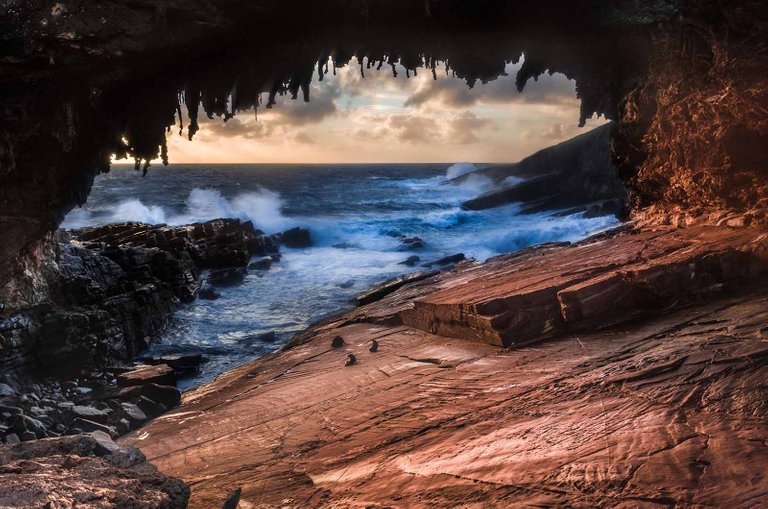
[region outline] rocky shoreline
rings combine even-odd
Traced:
[[[309,328],[280,351],[232,371],[184,395],[181,407],[120,440],[121,445],[138,446],[160,469],[193,485],[190,507],[219,507],[235,490],[246,504],[312,507],[377,504],[400,507],[444,506],[463,499],[484,506],[523,503],[600,505],[641,501],[706,505],[759,499],[768,485],[765,476],[752,475],[749,487],[741,482],[768,436],[759,392],[736,390],[766,376],[764,348],[768,318],[763,286],[768,268],[768,238],[763,221],[740,227],[717,226],[704,220],[687,226],[625,227],[573,244],[544,245],[478,263],[462,261],[453,270],[410,281],[368,303]]]
[[[233,219],[221,219],[179,227],[133,223],[116,224],[59,233],[52,239],[45,293],[34,306],[0,313],[0,439],[7,444],[58,436],[102,432],[114,439],[178,405],[181,393],[175,387],[177,375],[187,375],[198,369],[202,358],[197,356],[137,360],[138,354],[166,327],[180,303],[193,301],[200,293],[210,296],[217,286],[242,276],[253,256],[258,259],[250,264],[259,270],[268,269],[273,259],[279,259],[279,245],[304,246],[311,242],[308,231],[297,228],[271,237],[255,229],[251,223]],[[202,269],[213,269],[205,281],[201,278]]]

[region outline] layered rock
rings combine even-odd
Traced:
[[[250,221],[243,222],[238,219],[217,219],[211,221],[183,226],[152,225],[136,223],[109,224],[105,226],[82,228],[74,232],[77,238],[85,242],[87,246],[100,249],[130,247],[155,248],[171,254],[176,257],[189,257],[200,268],[217,268],[247,265],[251,257],[277,253],[278,249],[276,239],[256,229]]]
[[[404,286],[375,302],[322,322],[295,338],[286,349],[239,368],[184,396],[181,408],[122,440],[137,446],[164,471],[194,485],[190,507],[217,507],[239,488],[241,504],[298,506],[371,505],[412,507],[545,505],[598,507],[608,505],[763,505],[768,491],[764,445],[768,437],[762,380],[767,376],[768,303],[764,294],[768,264],[768,233],[761,227],[699,226],[636,231],[629,227],[573,245],[547,245],[480,263],[465,261],[449,271]],[[358,362],[344,365],[351,353]]]

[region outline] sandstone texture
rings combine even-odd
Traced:
[[[765,295],[768,235],[764,229],[700,225],[686,228],[664,227],[639,232],[628,227],[572,245],[546,245],[481,263],[463,262],[450,271],[406,285],[379,300],[318,324],[293,340],[284,350],[237,369],[185,395],[181,407],[122,439],[122,444],[138,446],[163,472],[184,479],[192,488],[191,507],[218,507],[238,488],[245,507],[476,507],[533,505],[650,507],[658,505],[755,506],[767,504],[765,391],[768,302]],[[335,336],[344,338],[340,347],[331,347]],[[344,366],[350,352],[358,364]]]

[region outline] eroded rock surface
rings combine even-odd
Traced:
[[[153,466],[145,462],[144,456],[135,448],[120,449],[106,437],[96,433],[92,435],[48,439],[9,446],[0,446],[0,506],[21,508],[44,507],[80,507],[84,508],[133,507],[164,509],[180,509],[186,507],[190,488],[183,483],[159,473]]]
[[[122,441],[139,447],[163,471],[193,485],[191,507],[219,507],[235,489],[242,488],[241,502],[258,507],[389,506],[393,507],[555,505],[592,507],[606,505],[762,505],[767,503],[765,392],[768,301],[764,293],[767,233],[761,228],[731,228],[701,225],[696,228],[666,228],[641,232],[625,231],[570,246],[542,246],[480,264],[465,261],[452,271],[407,285],[375,302],[319,324],[293,340],[284,350],[237,369],[185,395],[182,407]],[[537,307],[519,307],[520,300],[549,308],[562,328],[539,336],[536,345],[503,349],[469,333],[480,303],[501,313],[508,309],[541,327],[547,320]],[[444,302],[455,307],[455,327],[439,327],[432,334],[407,317],[418,311],[425,319]],[[641,297],[646,292],[664,297],[650,311]],[[618,273],[623,283],[617,297],[611,282]],[[343,364],[351,352],[358,362],[350,367]],[[340,348],[330,346],[335,336],[344,337]],[[629,284],[631,298],[623,299],[625,284]],[[368,351],[376,339],[378,351]]]

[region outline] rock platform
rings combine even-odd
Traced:
[[[120,440],[122,444],[138,446],[162,472],[182,479],[192,487],[191,507],[219,507],[237,488],[246,507],[480,507],[530,505],[649,507],[660,505],[763,505],[768,503],[766,397],[764,381],[768,375],[768,297],[765,292],[767,232],[761,228],[734,228],[700,225],[687,228],[660,227],[639,232],[629,227],[575,244],[542,246],[482,263],[463,262],[447,272],[407,285],[373,303],[315,325],[280,351],[230,372],[184,396],[181,407]],[[344,366],[348,353],[356,355],[357,365]],[[341,348],[330,346],[336,335],[345,339]],[[378,352],[368,352],[374,338],[379,344]]]

